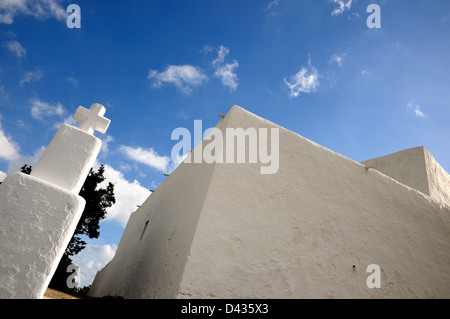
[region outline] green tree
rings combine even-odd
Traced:
[[[96,173],[92,168],[79,194],[82,197],[86,200],[86,205],[83,213],[77,226],[73,237],[66,250],[67,256],[72,256],[77,254],[86,247],[86,242],[82,241],[79,235],[85,235],[92,239],[93,238],[98,238],[100,234],[100,227],[99,222],[106,216],[106,209],[110,207],[115,203],[114,188],[114,184],[109,182],[106,188],[98,188],[99,184],[105,181],[104,172],[104,167],[102,164]]]
[[[100,220],[104,218],[106,214],[106,209],[110,207],[115,203],[114,186],[110,181],[106,187],[101,189],[98,185],[105,181],[104,173],[105,169],[103,165],[100,165],[99,169],[95,171],[91,169],[84,183],[79,195],[86,200],[86,205],[75,231],[67,247],[63,256],[60,261],[56,271],[48,287],[64,291],[73,292],[75,291],[68,289],[66,281],[70,274],[67,272],[67,268],[72,262],[71,256],[75,255],[85,248],[86,242],[81,239],[80,235],[85,235],[91,238],[98,238],[100,234]],[[32,167],[28,165],[21,166],[21,172],[30,174]]]

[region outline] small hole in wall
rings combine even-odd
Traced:
[[[143,237],[148,225],[149,221],[148,219],[146,222],[143,230],[139,240],[142,240]]]

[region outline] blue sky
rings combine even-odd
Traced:
[[[202,120],[204,128],[216,126],[218,113],[225,113],[235,104],[350,158],[361,161],[417,146],[425,146],[446,170],[450,172],[450,2],[446,0],[370,0],[176,1],[117,1],[9,0],[0,2],[0,180],[26,163],[33,165],[62,122],[77,125],[71,118],[79,105],[89,108],[94,101],[103,104],[111,124],[106,134],[95,133],[104,143],[97,162],[106,165],[108,181],[116,183],[117,203],[102,223],[100,239],[92,240],[78,259],[83,285],[89,284],[96,271],[113,256],[129,215],[164,179],[163,173],[169,172],[177,165],[169,158],[176,141],[171,141],[171,132],[178,127],[193,128],[195,118]],[[78,4],[81,10],[81,28],[68,29],[66,7],[72,3]],[[381,10],[381,28],[368,29],[366,7],[372,3],[378,4]]]

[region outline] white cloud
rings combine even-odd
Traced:
[[[61,103],[59,101],[56,105],[52,105],[46,102],[36,99],[32,99],[31,101],[30,99],[31,107],[31,113],[32,117],[36,119],[41,120],[43,119],[43,116],[49,116],[56,115],[63,116],[66,112]]]
[[[192,88],[201,85],[204,81],[208,79],[204,73],[199,67],[195,67],[190,65],[169,65],[164,71],[160,72],[154,70],[150,70],[148,75],[148,79],[153,79],[153,87],[160,87],[164,83],[174,84],[181,91],[186,94],[192,93]]]
[[[237,75],[234,71],[239,67],[239,65],[236,60],[231,64],[228,63],[217,68],[215,72],[215,76],[221,78],[222,84],[225,86],[230,88],[230,91],[235,91],[238,85],[238,80]]]
[[[79,81],[73,77],[69,76],[70,77],[68,77],[64,79],[68,81],[76,88],[78,88],[79,84]]]
[[[30,127],[22,120],[17,120],[17,126],[19,126],[19,127],[24,129],[28,129]]]
[[[178,167],[178,166],[188,155],[182,155],[184,156],[177,155],[176,158],[171,158],[167,156],[161,156],[156,153],[153,148],[146,150],[139,147],[135,147],[135,148],[123,145],[120,145],[118,149],[130,159],[142,164],[144,164],[154,168],[164,173],[168,173],[169,174]],[[123,169],[128,169],[131,167],[127,164]],[[136,169],[138,168],[134,167]]]
[[[20,82],[20,85],[24,85],[23,84],[37,81],[41,80],[43,76],[43,72],[41,69],[37,69],[34,71],[26,72],[23,78]]]
[[[170,161],[170,158],[166,156],[160,156],[151,148],[147,150],[143,149],[140,147],[135,148],[123,145],[119,146],[119,150],[123,153],[129,158],[140,163],[147,165],[161,171],[166,172]]]
[[[0,23],[7,24],[12,24],[15,17],[20,15],[31,16],[37,19],[46,19],[50,17],[56,18],[58,20],[62,21],[66,19],[68,15],[67,16],[66,10],[62,7],[61,3],[64,0],[0,0]]]
[[[116,200],[116,203],[107,209],[107,213],[104,221],[116,221],[124,228],[132,212],[136,211],[137,205],[141,205],[147,198],[151,194],[149,190],[141,185],[137,180],[130,182],[124,177],[123,173],[115,169],[108,165],[105,165],[105,170],[104,175],[106,179],[99,187],[105,187],[110,182],[114,184],[114,192]]]
[[[219,78],[221,78],[222,84],[230,88],[230,91],[236,90],[238,83],[238,79],[237,75],[235,71],[239,66],[238,62],[235,60],[231,63],[225,63],[225,58],[229,53],[229,48],[221,45],[218,50],[218,55],[216,59],[211,63],[215,69],[214,75]]]
[[[5,43],[5,47],[10,51],[14,53],[17,57],[18,58],[24,58],[26,55],[26,49],[16,40],[11,40]]]
[[[319,79],[319,74],[317,70],[311,65],[311,60],[309,60],[307,68],[302,66],[299,72],[290,77],[290,82],[288,82],[285,77],[284,81],[286,85],[290,88],[290,93],[288,94],[292,97],[297,97],[301,92],[305,93],[309,93],[316,90],[316,89],[319,84],[318,77]]]
[[[210,45],[204,45],[203,49],[198,53],[202,54],[206,54],[211,52],[214,51],[214,47]]]
[[[423,113],[420,109],[420,105],[412,103],[414,102],[412,101],[411,101],[407,104],[407,108],[409,111],[413,111],[417,117],[425,117],[425,115]]]
[[[15,172],[20,171],[20,168],[26,164],[31,166],[34,167],[37,162],[40,158],[44,152],[46,148],[42,145],[40,148],[35,151],[33,155],[29,156],[24,156],[15,158],[11,160],[10,161],[8,167],[8,172],[9,174]]]
[[[372,73],[368,70],[363,69],[361,72],[362,75],[369,75]]]
[[[2,171],[0,171],[0,182],[4,182],[2,181],[6,178],[7,174]]]
[[[133,166],[128,163],[123,163],[118,167],[123,171],[127,172],[131,171],[132,167]]]
[[[57,122],[54,124],[54,128],[57,130],[59,129],[62,124],[66,124],[72,126],[77,127],[79,126],[78,122],[77,122],[73,119],[73,115],[69,115],[61,122]],[[65,110],[63,110],[63,115],[65,112]]]
[[[221,45],[218,50],[218,55],[216,59],[211,63],[214,65],[223,64],[225,60],[225,58],[229,53],[229,48],[222,45]]]
[[[114,256],[115,252],[117,249],[117,245],[114,244],[110,245],[92,245],[88,244],[80,253],[72,257],[73,263],[79,267],[77,273],[78,275],[75,281],[79,281],[79,288],[86,286],[91,285],[95,277],[96,273],[104,267]]]
[[[270,1],[268,5],[265,7],[265,11],[268,11],[277,6],[278,6],[279,2],[279,0],[274,0]]]
[[[344,53],[340,55],[334,54],[330,57],[329,62],[330,63],[335,63],[340,67],[342,67],[344,59],[345,59],[346,53]]]
[[[2,129],[1,124],[0,122],[0,158],[2,158],[10,161],[16,159],[20,157],[19,152],[19,148],[17,144],[8,136],[5,133]]]
[[[266,12],[268,16],[275,16],[279,14],[280,13],[276,11],[276,8],[279,4],[280,0],[272,0],[264,7],[264,11]]]
[[[107,155],[109,152],[109,143],[115,140],[114,139],[112,136],[108,135],[106,135],[102,140],[102,144],[101,149],[102,155]]]
[[[346,0],[348,1],[342,0],[330,0],[334,3],[339,5],[338,6],[331,14],[332,15],[338,15],[342,14],[345,10],[349,10],[350,9],[352,4],[352,0]]]

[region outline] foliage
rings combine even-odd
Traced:
[[[104,173],[104,167],[102,164],[96,173],[92,168],[79,194],[82,197],[86,200],[86,206],[81,217],[74,234],[67,248],[65,253],[68,256],[72,256],[78,254],[81,250],[85,248],[86,244],[78,235],[85,235],[92,239],[93,238],[98,238],[100,234],[99,230],[100,226],[99,224],[100,220],[104,218],[106,214],[106,209],[112,206],[115,202],[114,189],[114,185],[109,182],[106,188],[97,188],[105,180]]]

